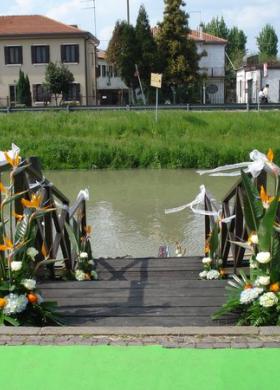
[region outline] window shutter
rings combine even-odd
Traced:
[[[19,48],[18,46],[19,54],[19,63],[22,64],[23,64],[23,55],[22,46],[20,46]]]
[[[76,45],[75,48],[75,62],[79,63],[79,45]]]
[[[65,62],[65,46],[63,45],[61,45],[61,61],[62,63]]]
[[[33,65],[36,61],[36,48],[35,46],[31,46],[31,51],[32,63]]]
[[[4,48],[5,50],[4,49],[5,53],[5,64],[9,64],[10,63],[9,52],[9,48],[7,47]]]
[[[78,82],[76,85],[76,100],[79,101],[80,101],[80,85]]]
[[[49,63],[50,61],[50,47],[48,46],[46,46],[46,62]]]
[[[36,94],[37,96],[36,90],[37,92],[36,85],[37,84],[33,84],[32,88],[33,92],[33,102],[36,102],[37,101],[37,97]]]

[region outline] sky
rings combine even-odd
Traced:
[[[280,40],[280,0],[237,0],[233,1],[225,0],[185,0],[186,4],[186,10],[190,15],[189,23],[191,28],[196,29],[201,21],[206,22],[210,21],[212,17],[223,16],[226,22],[229,26],[235,25],[244,30],[248,38],[247,47],[249,53],[257,52],[256,37],[263,26],[267,23],[272,24],[276,30]],[[37,14],[42,14],[63,22],[69,24],[77,24],[80,28],[95,33],[93,11],[90,7],[94,0],[0,0],[0,15]],[[105,49],[112,33],[116,20],[126,19],[127,11],[127,0],[95,0],[96,6],[96,22],[97,37],[100,41],[100,47]],[[164,0],[130,0],[131,22],[135,23],[140,4],[144,4],[150,19],[151,26],[162,20],[163,16]]]

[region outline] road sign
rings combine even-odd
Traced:
[[[162,74],[152,73],[151,74],[151,86],[157,88],[161,88],[162,84]]]

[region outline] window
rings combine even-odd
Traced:
[[[21,64],[23,63],[22,52],[22,47],[20,46],[9,46],[5,47],[5,64]]]
[[[61,48],[61,62],[66,63],[79,63],[79,45],[73,44],[69,45],[62,45]]]
[[[42,84],[36,84],[34,85],[33,86],[33,101],[36,102],[47,102],[51,100],[51,96],[49,92],[49,91],[46,90]]]
[[[43,46],[32,46],[31,48],[32,60],[32,64],[44,64],[49,63],[49,46],[45,45],[41,45]]]
[[[97,75],[95,76],[100,77],[101,75],[101,67],[102,66],[98,65],[97,70]]]
[[[102,77],[106,77],[107,74],[106,67],[105,65],[102,65]]]
[[[242,96],[242,80],[240,80],[239,83],[239,95],[241,99]]]
[[[73,84],[69,84],[68,93],[64,96],[64,100],[67,101],[80,101],[80,84],[78,83],[71,83]]]
[[[113,77],[113,67],[111,66],[109,66],[108,75],[109,77]]]
[[[117,67],[114,67],[114,77],[119,77],[118,71]]]

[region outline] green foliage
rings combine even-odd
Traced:
[[[198,71],[199,71],[199,61],[201,57],[197,52],[196,43],[188,37],[190,31],[188,23],[189,15],[182,9],[185,5],[184,1],[180,0],[165,0],[165,6],[163,22],[159,24],[159,29],[157,39],[163,74],[165,84],[174,90],[174,95],[175,97],[177,87],[194,83],[200,78]]]
[[[259,34],[257,38],[257,43],[259,51],[259,54],[262,60],[268,60],[275,59],[277,56],[278,50],[277,45],[278,47],[278,39],[277,35],[273,26],[269,24],[266,24],[263,28]]]
[[[158,64],[158,59],[157,46],[153,36],[147,13],[146,12],[145,7],[141,4],[139,11],[135,29],[135,36],[139,52],[138,53],[138,58],[137,63],[141,79],[145,87],[149,87],[150,81],[150,76],[152,72],[156,72]]]
[[[255,148],[263,152],[267,151],[271,145],[275,145],[276,163],[280,161],[279,130],[280,112],[210,112],[200,113],[170,110],[160,112],[158,124],[155,123],[153,112],[70,112],[18,113],[0,115],[0,139],[3,150],[10,147],[11,141],[21,145],[23,155],[40,155],[44,169],[139,168],[159,167],[166,168],[213,168],[219,165],[247,161],[249,152]],[[262,136],[264,127],[266,131],[266,137]]]
[[[224,39],[228,39],[229,33],[229,29],[227,26],[223,17],[221,17],[221,19],[218,17],[214,18],[207,24],[202,24],[203,31],[210,34]]]
[[[271,252],[272,243],[274,228],[274,224],[279,203],[279,192],[278,192],[275,198],[270,205],[263,218],[261,219],[260,224],[258,229],[259,245],[260,251],[266,251]],[[280,257],[279,260],[280,262]]]
[[[55,96],[56,105],[58,105],[58,95],[62,95],[62,99],[60,103],[62,103],[64,95],[67,95],[69,88],[69,84],[74,81],[74,77],[71,71],[63,64],[60,65],[50,62],[46,68],[45,79],[45,89]]]
[[[28,107],[32,105],[32,101],[30,88],[30,84],[29,80],[28,75],[25,76],[24,72],[20,70],[19,73],[19,79],[16,86],[16,93],[17,103],[24,105]]]
[[[121,77],[127,85],[132,88],[137,85],[137,79],[135,76],[135,66],[138,62],[138,47],[135,32],[135,28],[124,21],[117,21],[114,29],[113,34],[108,46],[107,55],[108,61],[116,66],[119,71]]]

